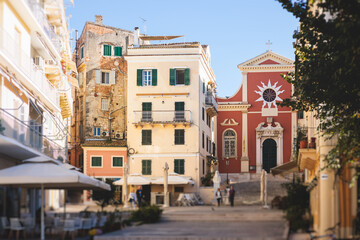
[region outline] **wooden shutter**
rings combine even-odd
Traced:
[[[185,85],[190,85],[190,69],[188,68],[186,68],[184,72],[184,81]]]
[[[152,69],[152,86],[157,86],[157,69]]]
[[[203,82],[203,93],[205,93],[205,82]]]
[[[122,56],[122,47],[114,47],[114,56]]]
[[[110,81],[110,84],[115,84],[115,71],[110,71],[109,77],[110,79],[109,83]]]
[[[143,102],[142,105],[142,111],[152,111],[152,103],[150,102]]]
[[[95,70],[95,78],[96,84],[101,84],[101,71],[99,70]]]
[[[170,85],[173,85],[174,87],[175,83],[175,73],[176,75],[175,69],[170,69]]]
[[[179,167],[180,174],[184,174],[184,159],[182,159],[178,162],[180,162],[180,169]]]
[[[175,102],[175,111],[184,111],[184,102]]]
[[[142,86],[142,71],[143,73],[142,69],[137,69],[137,86]]]

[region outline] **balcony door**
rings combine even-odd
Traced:
[[[275,140],[271,139],[266,139],[263,143],[263,169],[267,172],[269,173],[271,168],[275,167],[277,164],[277,148]]]
[[[142,105],[142,121],[152,121],[152,103],[150,102],[143,102]]]
[[[185,121],[185,115],[184,106],[184,102],[175,102],[175,121]]]

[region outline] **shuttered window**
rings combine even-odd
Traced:
[[[142,130],[142,145],[151,145],[152,143],[152,130]]]
[[[137,86],[157,86],[157,69],[146,70],[142,69],[137,69]]]
[[[185,120],[184,103],[185,102],[175,102],[175,121],[181,121]]]
[[[94,136],[100,136],[100,127],[94,127]],[[81,133],[81,135],[82,135],[82,134]]]
[[[109,100],[106,98],[102,98],[101,101],[101,110],[104,111],[108,111]]]
[[[186,69],[170,69],[170,85],[190,85],[190,69],[188,68],[184,68]]]
[[[174,133],[175,137],[174,135],[175,141],[175,145],[183,145],[184,143],[184,129],[175,129],[175,135]]]
[[[84,47],[81,47],[80,52],[80,58],[81,60],[84,56]]]
[[[174,172],[180,174],[184,174],[184,159],[175,159],[174,162]]]
[[[122,56],[122,47],[114,47],[114,56]]]
[[[150,102],[143,102],[142,105],[142,121],[151,121],[152,119],[152,103]]]
[[[115,167],[123,167],[123,157],[112,157],[112,166]]]
[[[91,167],[102,167],[102,157],[91,157]]]
[[[142,160],[142,175],[151,175],[151,160]]]
[[[103,55],[106,56],[111,56],[111,50],[112,46],[110,45],[103,45]]]

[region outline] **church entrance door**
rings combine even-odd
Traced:
[[[277,164],[277,149],[275,140],[271,139],[266,139],[263,143],[263,169],[267,172],[269,173],[271,168],[275,167]]]

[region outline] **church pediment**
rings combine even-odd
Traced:
[[[294,61],[290,59],[286,58],[271,51],[268,51],[264,53],[245,62],[238,65],[238,68],[242,71],[254,71],[273,70],[277,70],[281,71],[285,70],[287,71],[291,70],[294,66]]]

